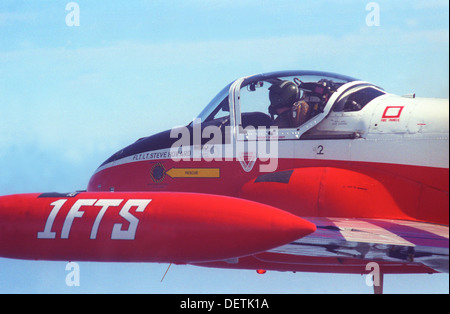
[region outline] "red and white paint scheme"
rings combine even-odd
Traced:
[[[86,191],[69,194],[31,194],[0,197],[0,256],[29,259],[152,262],[170,262],[211,267],[243,269],[365,274],[367,263],[376,262],[383,273],[422,273],[449,272],[449,99],[431,99],[393,95],[372,84],[342,75],[312,71],[285,71],[250,76],[239,79],[226,86],[190,124],[141,139],[115,153],[100,166],[91,178]],[[303,122],[295,127],[273,128],[273,117],[268,115],[271,87],[285,81],[293,82],[298,88],[297,100],[308,103],[309,110]]]

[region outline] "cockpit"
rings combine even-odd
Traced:
[[[284,71],[255,75],[239,79],[229,84],[221,91],[214,98],[198,116],[196,121],[200,121],[202,125],[231,126],[241,130],[250,126],[254,128],[269,128],[275,125],[280,131],[287,130],[295,130],[303,134],[316,125],[332,112],[352,112],[362,110],[370,101],[386,93],[379,88],[351,77],[327,72],[307,71]]]

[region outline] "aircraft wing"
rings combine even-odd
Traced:
[[[438,272],[449,273],[449,226],[412,221],[373,219],[321,218],[306,218],[311,222],[315,224],[317,228],[316,232],[288,244],[268,251],[274,253],[302,256],[347,258],[377,262],[391,262],[420,263]]]

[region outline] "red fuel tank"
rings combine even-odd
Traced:
[[[315,225],[299,217],[270,206],[246,200],[221,196],[189,193],[143,192],[84,192],[69,194],[50,193],[13,195],[0,197],[0,256],[21,259],[131,262],[158,262],[185,263],[222,260],[258,253],[291,242],[315,231]]]

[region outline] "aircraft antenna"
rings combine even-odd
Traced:
[[[161,284],[162,283],[171,266],[173,264],[171,263],[170,263],[161,280]]]

